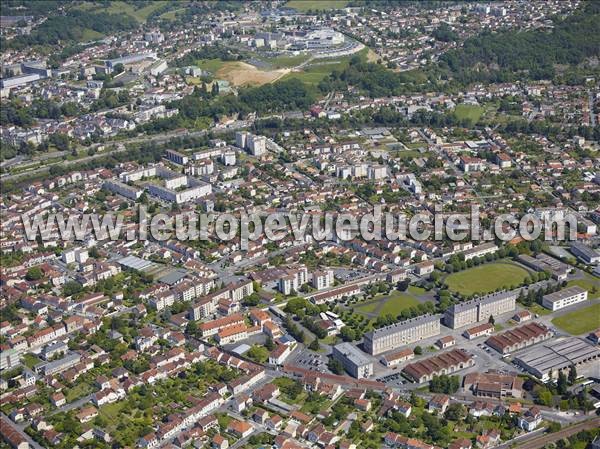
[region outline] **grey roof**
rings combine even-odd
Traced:
[[[600,349],[576,337],[570,337],[557,341],[550,341],[534,347],[524,350],[522,354],[518,354],[515,359],[529,368],[543,375],[551,370],[563,369],[570,366],[581,362],[592,357],[600,357]]]
[[[355,346],[348,342],[344,342],[338,344],[333,347],[338,352],[343,355],[354,364],[357,366],[362,366],[367,365],[372,363],[372,360],[368,357],[361,351]]]
[[[441,315],[438,314],[434,315],[429,314],[410,319],[374,330],[366,334],[365,337],[371,339],[371,340],[379,338],[399,332],[405,329],[407,329],[427,323],[436,321],[440,321]]]
[[[591,259],[595,258],[600,257],[600,255],[597,251],[590,247],[584,244],[577,242],[576,242],[571,245],[571,249],[574,249],[586,257]]]
[[[187,275],[187,271],[183,269],[175,269],[164,275],[158,279],[158,281],[169,285],[172,285],[178,282],[182,279]]]
[[[448,310],[454,314],[477,307],[480,304],[489,304],[499,300],[501,300],[512,297],[512,296],[517,297],[517,290],[508,290],[510,291],[505,291],[489,294],[482,297],[458,303],[451,306]]]
[[[573,286],[566,288],[556,292],[548,294],[543,296],[543,300],[551,302],[557,302],[562,300],[582,293],[588,291],[578,286]]]
[[[127,256],[117,261],[119,264],[128,268],[140,271],[150,268],[153,264],[152,262],[142,259],[136,256]]]

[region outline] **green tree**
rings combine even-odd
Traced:
[[[26,274],[26,279],[30,281],[34,281],[42,279],[43,275],[43,273],[40,267],[30,267]]]

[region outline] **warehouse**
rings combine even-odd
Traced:
[[[558,376],[559,371],[564,370],[568,370],[573,364],[577,367],[594,361],[600,359],[600,349],[588,343],[582,339],[574,337],[569,337],[556,341],[551,341],[532,349],[523,352],[515,356],[514,362],[530,373],[543,381],[547,381]]]
[[[542,305],[550,310],[554,311],[588,300],[588,291],[578,286],[573,286],[553,293],[549,294],[543,296]]]
[[[536,322],[532,322],[523,326],[515,328],[498,335],[493,336],[486,340],[486,344],[502,354],[506,354],[540,342],[552,337],[552,332],[545,326]]]
[[[416,382],[421,383],[429,381],[435,376],[444,375],[448,375],[460,370],[465,369],[474,365],[474,361],[472,355],[461,349],[455,349],[450,351],[413,363],[407,365],[402,372],[409,378]]]

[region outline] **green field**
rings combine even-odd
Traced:
[[[343,71],[349,64],[350,59],[355,56],[359,56],[365,60],[368,52],[367,47],[353,55],[345,56],[335,60],[315,60],[303,68],[302,71],[287,73],[281,80],[294,79],[298,79],[309,85],[316,86],[323,79],[329,75],[335,70],[339,72]]]
[[[110,6],[106,8],[101,6],[100,5],[99,10],[114,14],[127,14],[133,17],[140,22],[145,22],[152,13],[164,5],[168,4],[168,2],[164,0],[148,2],[149,4],[140,8],[135,8],[134,4],[118,1],[110,2]]]
[[[592,275],[585,273],[585,279],[578,279],[570,281],[567,284],[568,287],[573,286],[578,286],[587,290],[588,290],[588,299],[595,299],[600,297],[600,279]]]
[[[462,104],[458,104],[454,110],[454,114],[459,120],[468,119],[473,123],[477,123],[483,114],[484,112],[484,108],[479,106]]]
[[[445,282],[449,290],[465,295],[471,295],[476,293],[483,294],[489,293],[501,288],[506,288],[515,287],[522,283],[528,275],[527,270],[516,265],[509,263],[497,262],[499,263],[491,263],[476,267],[471,268],[463,271],[451,274],[446,277]]]
[[[305,12],[310,10],[314,11],[319,10],[323,10],[340,9],[346,7],[349,1],[343,0],[291,0],[286,3],[285,7],[289,8],[293,8],[299,12]]]
[[[573,335],[578,335],[585,334],[594,330],[600,328],[600,304],[594,304],[594,305],[574,311],[553,319],[552,323],[560,329]]]
[[[371,300],[363,304],[359,304],[355,307],[355,311],[364,314],[371,314],[378,313],[379,316],[384,316],[390,314],[396,316],[406,309],[418,305],[419,301],[408,294],[394,290],[390,294],[377,299]]]
[[[217,71],[223,67],[227,63],[220,59],[201,59],[197,60],[195,65],[204,70],[210,71],[212,75],[215,75]]]
[[[306,61],[310,58],[310,55],[304,54],[298,54],[300,55],[284,56],[280,56],[269,58],[259,58],[271,66],[275,69],[284,68],[292,68],[297,66]]]

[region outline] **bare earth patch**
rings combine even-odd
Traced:
[[[261,85],[273,82],[290,72],[290,69],[280,69],[268,71],[263,71],[258,69],[253,65],[237,61],[239,62],[228,62],[216,72],[217,77],[228,81],[235,86],[252,85]]]

